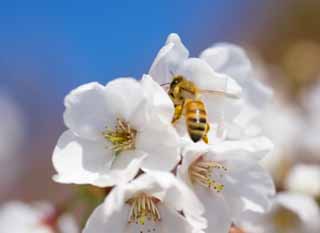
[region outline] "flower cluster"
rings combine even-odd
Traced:
[[[253,69],[249,60],[241,48],[230,44],[218,44],[203,51],[198,58],[189,57],[189,53],[177,34],[170,34],[166,42],[157,55],[148,73],[139,80],[128,77],[115,79],[104,86],[96,82],[83,85],[70,92],[65,99],[64,120],[68,130],[61,135],[53,154],[53,163],[57,173],[53,179],[59,183],[89,184],[100,187],[113,187],[103,203],[94,210],[84,229],[83,233],[162,232],[192,233],[199,232],[228,232],[231,226],[239,221],[247,211],[263,212],[270,208],[270,199],[274,194],[274,186],[271,178],[259,165],[259,161],[274,147],[269,139],[263,136],[254,121],[257,114],[264,108],[272,92],[257,80],[252,78]]]

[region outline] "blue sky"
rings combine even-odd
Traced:
[[[169,32],[178,32],[192,52],[199,52],[195,45],[208,30],[218,32],[223,21],[226,27],[228,20],[225,14],[232,9],[234,18],[238,6],[231,1],[209,1],[171,1],[165,0],[157,1],[69,1],[12,1],[2,2],[0,12],[1,35],[0,40],[0,63],[1,83],[11,85],[17,82],[27,83],[27,85],[48,85],[63,92],[82,83],[95,80],[105,82],[119,76],[132,76],[139,77],[142,73],[147,71],[155,55],[164,42]],[[217,24],[210,27],[206,19],[214,17]]]

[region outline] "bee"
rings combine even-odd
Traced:
[[[173,77],[173,80],[169,83],[168,94],[173,102],[175,110],[172,120],[172,124],[175,124],[181,117],[183,114],[185,117],[185,121],[188,133],[193,142],[197,142],[201,140],[208,144],[208,134],[210,127],[208,120],[207,112],[205,104],[201,99],[201,93],[205,92],[223,95],[225,93],[217,91],[201,90],[192,82],[180,75],[178,75]]]

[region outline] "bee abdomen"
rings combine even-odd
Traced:
[[[186,122],[188,130],[188,132],[191,138],[194,142],[196,142],[202,139],[207,130],[207,114],[206,112],[204,103],[201,101],[196,100],[194,101],[190,101],[186,103]]]

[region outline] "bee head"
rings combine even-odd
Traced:
[[[171,88],[173,88],[184,80],[183,76],[177,76],[173,77],[173,79],[170,85]]]

